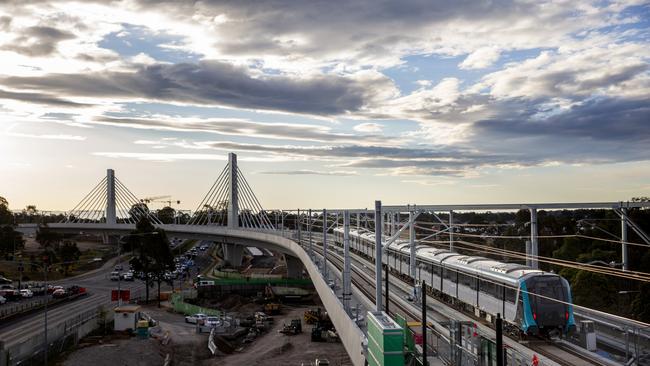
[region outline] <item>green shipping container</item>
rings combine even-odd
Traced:
[[[368,357],[367,361],[369,366],[404,366],[404,329],[384,312],[368,312],[367,316],[368,322]]]

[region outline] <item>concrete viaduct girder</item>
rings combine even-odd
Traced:
[[[364,365],[365,359],[362,343],[364,336],[359,327],[350,319],[337,295],[333,292],[320,273],[319,269],[311,260],[307,252],[297,243],[292,240],[273,233],[230,228],[217,226],[165,225],[156,225],[166,231],[168,235],[188,238],[221,241],[225,240],[233,244],[266,248],[287,254],[302,262],[332,321],[353,364],[360,366]],[[82,232],[109,235],[126,235],[135,229],[135,225],[127,224],[48,224],[49,228],[57,232],[74,233]]]

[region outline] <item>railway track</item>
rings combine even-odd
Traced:
[[[508,337],[504,336],[513,342],[522,344],[532,351],[557,364],[564,365],[587,365],[610,366],[617,364],[596,358],[578,351],[560,342],[538,338],[524,341]],[[354,254],[351,254],[352,261],[351,265],[352,281],[363,294],[369,299],[374,302],[375,296],[374,290],[375,286],[374,275],[374,269],[371,274],[370,271],[365,265],[361,265],[369,271],[367,272],[362,270],[353,262],[369,261]],[[419,312],[412,310],[396,301],[391,296],[389,309],[400,309],[411,321],[420,321],[421,316]],[[334,249],[328,253],[328,258],[337,269],[342,272],[343,264],[343,259]],[[442,314],[433,309],[429,308],[428,312],[436,322],[448,321],[450,318],[444,314]],[[492,326],[483,319],[479,319],[472,315],[464,314],[472,320],[492,329]],[[396,275],[391,278],[398,279],[404,286],[412,286]],[[321,243],[313,239],[313,244],[322,249]],[[392,311],[393,315],[396,313]]]

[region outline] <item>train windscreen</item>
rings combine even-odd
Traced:
[[[526,281],[530,300],[534,318],[540,327],[551,326],[551,327],[564,325],[567,320],[567,308],[565,304],[567,297],[567,292],[560,277],[558,276],[536,276]]]

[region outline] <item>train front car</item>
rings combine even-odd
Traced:
[[[555,274],[543,272],[543,273],[528,276],[521,281],[521,303],[524,311],[521,315],[522,329],[525,333],[549,336],[557,332],[564,334],[570,333],[575,330],[575,324],[570,287],[568,281],[560,276]]]

